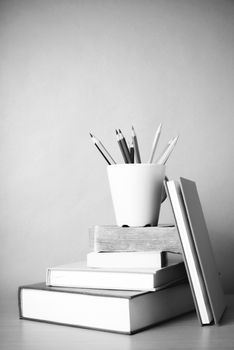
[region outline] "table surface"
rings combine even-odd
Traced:
[[[145,331],[132,335],[127,335],[111,333],[43,323],[19,319],[16,301],[7,301],[1,300],[0,307],[0,349],[9,350],[17,349],[30,350],[64,349],[69,348],[69,350],[76,349],[94,350],[116,349],[127,350],[141,349],[145,350],[149,349],[160,350],[168,349],[172,350],[195,349],[210,349],[215,350],[234,349],[234,295],[226,296],[228,306],[223,317],[220,325],[205,326],[201,327],[194,312],[163,323]]]

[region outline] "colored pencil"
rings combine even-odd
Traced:
[[[132,137],[134,148],[135,159],[136,163],[141,163],[141,159],[140,154],[138,143],[137,137],[133,126],[132,127]]]
[[[152,163],[153,161],[154,156],[157,146],[160,136],[161,132],[162,125],[161,123],[156,131],[152,146],[151,151],[150,157],[149,158],[148,163]]]
[[[130,153],[127,145],[126,140],[123,135],[120,129],[119,129],[118,133],[119,135],[119,139],[122,144],[123,149],[127,160],[127,163],[131,163]]]
[[[128,163],[127,157],[124,150],[123,145],[120,139],[120,136],[117,129],[116,131],[115,129],[117,141],[122,155],[125,163]]]
[[[100,140],[96,138],[93,134],[90,133],[91,138],[94,144],[99,151],[102,155],[106,161],[109,165],[113,164],[117,164],[116,163],[112,157],[106,149]]]
[[[164,151],[158,159],[156,163],[159,164],[163,164],[164,166],[170,156],[175,147],[176,144],[179,137],[180,136],[176,136],[176,137],[169,141],[167,146],[165,150]]]

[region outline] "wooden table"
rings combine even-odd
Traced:
[[[230,295],[226,297],[228,306],[224,315],[220,326],[209,326],[201,327],[194,312],[164,323],[140,333],[131,336],[76,328],[23,320],[19,320],[16,300],[1,300],[0,311],[0,349],[5,350],[15,350],[19,349],[26,350],[54,350],[74,350],[95,350],[115,349],[122,350],[132,350],[137,349],[141,350],[154,349],[167,350],[210,349],[215,350],[234,349],[234,295]]]

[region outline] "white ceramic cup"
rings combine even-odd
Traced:
[[[129,226],[143,226],[147,225],[156,226],[158,222],[162,196],[163,181],[165,177],[165,166],[163,165],[139,163],[141,164],[116,164],[107,166],[107,171],[116,220],[118,226],[128,225]]]

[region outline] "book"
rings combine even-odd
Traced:
[[[90,249],[95,252],[104,251],[152,251],[159,250],[164,251],[181,252],[181,245],[176,226],[170,226],[140,227],[122,227],[111,225],[97,225],[89,228],[89,239]]]
[[[178,316],[191,311],[195,308],[188,283],[183,283],[155,292],[124,291],[61,288],[47,287],[44,282],[38,284],[28,285],[19,287],[18,295],[19,301],[19,315],[20,319],[32,320],[37,321],[84,328],[129,334],[133,334],[158,323]]]
[[[182,254],[178,253],[161,251],[150,251],[146,252],[91,252],[87,254],[87,267],[112,268],[161,268],[171,264],[176,263],[183,261]]]
[[[77,262],[47,269],[46,278],[46,283],[48,286],[71,287],[85,288],[106,289],[129,290],[149,290],[153,291],[159,288],[162,288],[175,282],[187,278],[183,262],[156,269],[157,268],[139,269],[120,269],[96,268],[88,267],[84,264]]]
[[[199,321],[203,325],[219,322],[225,309],[225,304],[223,292],[221,286],[220,281],[208,236],[208,232],[197,190],[196,185],[193,181],[182,178],[180,178],[181,185],[175,181],[168,181],[165,184],[174,214],[176,223],[181,241],[186,268],[189,279]]]

